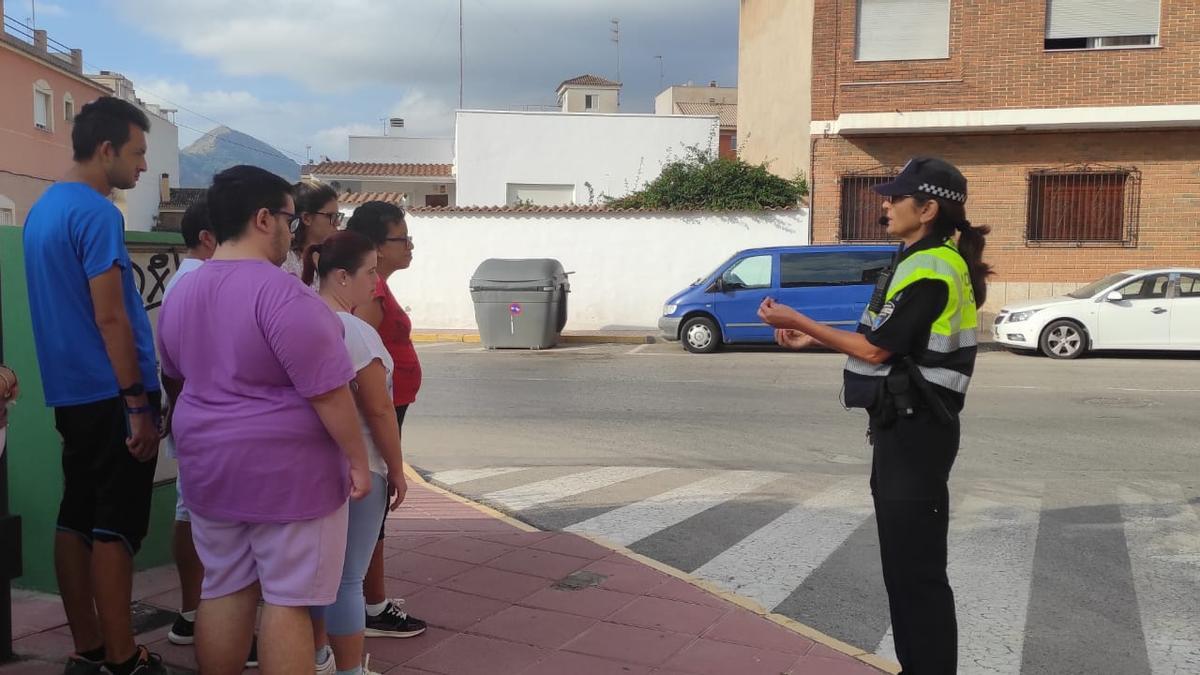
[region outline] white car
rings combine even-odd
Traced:
[[[1167,268],[1148,270],[1134,270],[1113,274],[1085,286],[1063,297],[1020,302],[1005,306],[996,317],[992,328],[994,341],[1011,348],[1021,350],[1037,350],[1052,358],[1074,359],[1091,350],[1200,350],[1200,269]]]

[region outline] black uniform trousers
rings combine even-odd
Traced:
[[[914,417],[896,419],[890,426],[882,427],[877,414],[871,414],[871,437],[874,448],[871,484],[875,507],[884,580],[888,595],[895,647],[903,675],[943,675],[957,672],[957,626],[953,593],[947,577],[948,494],[947,481],[959,444],[959,425],[956,417],[952,424],[942,424],[926,409],[920,409]]]

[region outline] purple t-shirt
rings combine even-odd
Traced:
[[[239,522],[290,522],[327,516],[347,500],[349,492],[348,462],[308,401],[348,383],[355,375],[343,339],[343,324],[312,290],[268,261],[209,261],[180,281],[161,308],[158,321],[158,341],[164,375],[185,381],[172,423],[186,508],[207,518]]]

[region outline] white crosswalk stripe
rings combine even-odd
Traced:
[[[1025,643],[1036,603],[1031,603],[1044,496],[1061,489],[1033,480],[990,480],[956,486],[950,524],[948,573],[955,592],[959,630],[959,672],[965,675],[1018,675],[1026,664]],[[779,486],[768,487],[788,474],[760,471],[720,471],[668,478],[665,473],[658,494],[651,494],[658,479],[622,486],[623,482],[675,470],[658,467],[562,468],[570,472],[553,479],[535,479],[514,488],[512,474],[530,467],[491,467],[441,471],[431,475],[435,481],[452,486],[477,481],[485,487],[471,496],[514,513],[546,513],[553,502],[562,502],[562,514],[579,513],[580,520],[564,528],[626,546],[687,539],[690,520],[718,507],[736,509],[738,503],[752,503],[758,490],[777,501]],[[1150,675],[1200,674],[1200,517],[1180,484],[1138,481],[1112,482],[1095,491],[1118,499]],[[814,483],[824,487],[817,493],[796,491],[764,519],[758,521],[724,550],[707,552],[692,574],[753,600],[769,610],[779,607],[820,568],[825,579],[839,574],[825,563],[841,548],[872,513],[871,497],[862,476],[827,476]],[[895,660],[890,628],[877,643],[859,646],[875,649],[878,655]],[[594,491],[585,501],[573,502],[570,498]],[[821,616],[820,608],[808,608],[809,616]],[[653,538],[667,529],[671,534],[657,541]],[[497,490],[485,486],[495,477]]]
[[[953,509],[948,542],[949,554],[948,574],[955,596],[959,633],[959,673],[966,675],[1016,675],[1020,674],[1026,615],[1031,584],[1043,485],[1038,482],[1000,483],[972,491]],[[892,632],[889,628],[875,653],[883,657],[896,661]]]
[[[430,477],[435,481],[447,485],[454,485],[471,481],[499,476],[523,470],[524,467],[497,467],[492,468],[448,470],[434,473]]]
[[[616,544],[626,546],[737,496],[749,492],[783,476],[775,472],[733,471],[713,476],[621,507],[568,527],[569,531],[596,535]]]
[[[871,513],[871,500],[860,477],[838,481],[828,489],[790,510],[745,538],[695,571],[696,576],[711,581],[758,602],[769,609],[779,604],[849,536]]]
[[[1154,675],[1178,675],[1200,673],[1200,521],[1195,510],[1187,504],[1178,485],[1144,482],[1119,488],[1130,559],[1150,664]]]
[[[519,511],[603,487],[665,470],[658,467],[605,467],[536,482],[490,493],[483,496],[484,500],[510,510]]]

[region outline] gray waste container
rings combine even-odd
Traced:
[[[567,276],[561,263],[553,259],[488,259],[479,265],[469,283],[482,345],[488,349],[501,348],[545,349],[556,345],[567,320],[567,295],[570,291]]]

